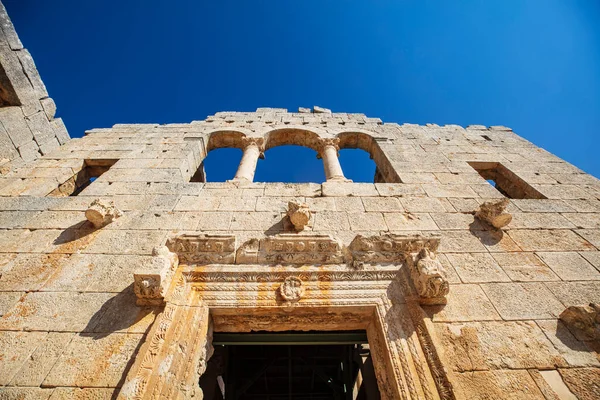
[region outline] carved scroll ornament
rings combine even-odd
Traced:
[[[420,303],[429,305],[438,304],[446,304],[447,301],[445,296],[449,293],[449,285],[445,271],[442,265],[433,252],[427,248],[423,248],[416,257],[416,262],[411,263],[410,275],[414,285],[420,297]]]
[[[560,314],[560,318],[572,331],[585,339],[600,340],[600,304],[595,303],[591,303],[588,305],[579,305],[571,306],[566,309]]]
[[[498,229],[507,226],[512,220],[512,215],[504,211],[509,203],[509,199],[505,198],[495,202],[485,202],[481,204],[479,210],[474,214],[477,218],[489,224]]]
[[[93,224],[95,228],[101,228],[109,224],[114,220],[118,218],[124,214],[117,208],[112,200],[108,201],[97,199],[92,202],[88,208],[85,213],[86,218]]]
[[[162,305],[167,291],[175,271],[178,265],[178,258],[177,254],[170,252],[166,246],[164,246],[153,249],[153,257],[149,263],[145,268],[134,272],[134,292],[137,298],[136,304],[141,305]]]
[[[287,215],[295,230],[298,231],[302,231],[308,224],[311,218],[311,212],[307,204],[296,202],[291,200],[288,204],[288,208]]]

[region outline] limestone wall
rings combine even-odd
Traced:
[[[53,100],[49,96],[45,86],[41,79],[30,54],[23,46],[19,39],[2,3],[0,3],[0,170],[5,172],[26,162],[36,159],[43,155],[47,154],[69,140],[69,135],[61,118],[55,118],[56,106]]]
[[[591,399],[600,397],[600,366],[597,343],[571,329],[557,319],[565,307],[600,301],[600,181],[502,127],[417,126],[388,123],[359,114],[332,113],[291,113],[278,109],[261,109],[253,113],[224,112],[189,124],[150,125],[122,125],[89,131],[82,140],[71,141],[17,170],[0,177],[0,393],[0,399],[24,394],[33,398],[108,398],[125,382],[125,375],[161,307],[137,306],[133,286],[133,271],[152,263],[152,249],[179,233],[234,234],[238,244],[291,231],[285,219],[289,200],[306,203],[313,214],[306,231],[331,235],[347,247],[357,234],[367,236],[385,233],[442,234],[437,256],[447,270],[450,287],[447,305],[422,306],[433,325],[435,343],[457,398]],[[319,139],[339,139],[339,146],[360,147],[372,153],[385,183],[331,182],[304,184],[233,182],[229,183],[189,183],[210,148],[242,145],[243,136],[261,138],[267,146],[294,142],[315,148]],[[511,172],[511,183],[532,188],[538,198],[510,199],[507,210],[512,216],[511,223],[498,231],[474,216],[481,203],[505,198],[472,167],[500,165]],[[85,210],[96,199],[112,200],[125,215],[97,230],[85,219]],[[76,196],[66,196],[68,183],[87,166],[103,164],[111,167]]]

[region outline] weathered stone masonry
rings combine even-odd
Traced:
[[[600,301],[600,181],[527,141],[505,127],[416,125],[387,123],[359,114],[331,113],[319,108],[296,113],[263,107],[255,112],[224,112],[190,124],[122,125],[88,131],[83,139],[72,139],[47,154],[5,171],[0,180],[0,399],[123,398],[199,398],[198,379],[212,353],[212,331],[366,329],[383,399],[477,399],[500,398],[537,399],[594,399],[600,397],[600,372],[597,306],[586,306]],[[253,182],[254,168],[264,151],[285,144],[298,144],[314,149],[323,159],[327,182],[299,184]],[[232,182],[192,182],[208,151],[222,147],[247,149]],[[377,165],[376,183],[348,182],[337,159],[337,150],[357,147],[370,153]],[[485,181],[494,178],[500,191]]]

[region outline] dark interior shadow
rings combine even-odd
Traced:
[[[133,283],[126,288],[105,302],[97,312],[92,317],[80,335],[81,336],[94,338],[95,340],[103,338],[115,332],[121,331],[125,331],[150,313],[158,314],[162,311],[162,307],[140,306],[136,306],[136,297],[133,291]]]
[[[98,230],[89,221],[85,220],[86,221],[79,222],[67,228],[54,240],[53,245],[59,245],[69,243],[83,238],[88,235],[93,233]]]

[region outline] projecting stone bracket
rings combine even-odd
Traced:
[[[164,298],[172,280],[175,271],[179,263],[177,254],[170,252],[166,246],[153,248],[153,257],[149,264],[134,273],[134,292],[137,298],[136,305],[164,305]]]
[[[475,216],[479,219],[498,229],[502,228],[508,225],[512,220],[512,215],[504,211],[509,203],[509,199],[505,198],[501,200],[494,202],[485,202],[481,204],[479,210],[475,211]]]
[[[575,333],[578,338],[586,340],[600,340],[600,304],[595,303],[591,303],[588,305],[579,305],[571,306],[564,310],[560,315],[560,319],[566,324],[569,329]]]
[[[118,218],[123,215],[122,211],[117,208],[112,200],[110,201],[106,201],[99,199],[97,199],[92,202],[88,208],[85,213],[86,219],[92,223],[95,228],[101,228],[109,224],[114,220]]]

